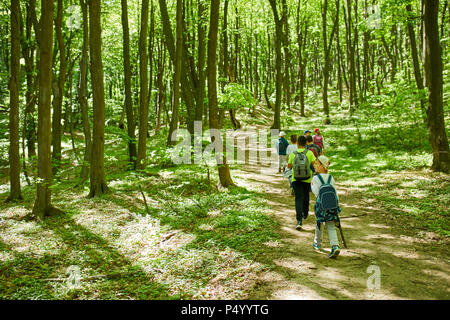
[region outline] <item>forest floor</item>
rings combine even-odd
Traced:
[[[172,165],[165,146],[166,132],[152,133],[148,143],[149,166],[141,173],[127,169],[127,149],[123,131],[113,126],[106,126],[105,165],[110,193],[94,199],[87,198],[89,190],[87,183],[77,187],[80,166],[68,135],[63,138],[63,163],[52,185],[52,203],[64,211],[64,215],[37,221],[30,216],[35,198],[35,185],[21,181],[24,200],[16,203],[3,203],[9,194],[8,162],[3,159],[0,175],[0,299],[320,299],[450,299],[449,223],[450,175],[432,172],[428,169],[431,158],[429,150],[393,150],[379,147],[375,142],[384,140],[386,135],[396,130],[386,125],[361,129],[363,144],[350,146],[342,142],[356,136],[343,121],[336,121],[322,130],[331,162],[330,172],[335,177],[340,200],[342,225],[347,245],[336,260],[328,259],[328,235],[324,231],[322,252],[313,251],[315,220],[313,212],[314,195],[310,197],[310,214],[301,231],[295,230],[295,205],[286,180],[271,166],[253,161],[243,164],[230,164],[231,175],[236,186],[228,189],[217,188],[217,171],[215,165]],[[273,112],[267,111],[248,121],[242,112],[238,115],[245,129],[234,133],[239,137],[254,134],[250,129],[267,130]],[[302,133],[304,128],[312,129],[321,123],[320,118],[296,118],[282,127],[288,133]],[[380,289],[372,288],[373,270],[380,270]],[[397,132],[406,136],[418,130],[416,125]],[[83,140],[75,135],[76,150],[83,150]],[[0,146],[6,151],[7,139]],[[143,194],[149,206],[146,210]]]
[[[323,233],[322,249],[319,253],[312,248],[315,226],[314,208],[315,198],[311,196],[309,218],[305,220],[301,231],[296,230],[294,198],[290,193],[288,181],[272,167],[258,165],[254,162],[249,164],[240,174],[240,178],[248,182],[248,188],[256,187],[262,191],[279,222],[280,241],[266,244],[267,252],[260,256],[261,262],[275,266],[270,272],[264,274],[264,283],[249,295],[249,299],[436,299],[450,299],[450,267],[448,238],[439,236],[435,233],[412,228],[402,218],[398,219],[366,196],[355,180],[352,186],[337,181],[337,188],[340,199],[342,228],[348,248],[344,248],[340,236],[341,252],[337,259],[328,259],[330,248],[326,229]],[[374,273],[372,267],[380,271],[380,288],[374,288],[371,277]],[[402,172],[401,175],[416,175],[417,172]],[[329,171],[333,175],[333,166]],[[390,179],[396,179],[393,174]]]

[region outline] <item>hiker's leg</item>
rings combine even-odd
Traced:
[[[291,176],[288,177],[290,189],[291,191],[291,195],[292,195],[296,194],[294,192],[293,186],[291,180]]]
[[[295,202],[296,216],[297,222],[302,223],[302,216],[303,200],[304,196],[302,187],[301,182],[295,181],[292,184],[295,196]]]
[[[314,240],[314,245],[318,246],[319,248],[321,245],[322,239],[322,235],[321,224],[316,223],[315,235]]]
[[[286,155],[280,155],[279,158],[279,168],[280,170],[283,169],[283,171],[286,165]]]
[[[310,185],[311,184],[302,182],[303,203],[302,206],[303,218],[305,219],[308,217],[309,211],[310,190]]]
[[[335,246],[339,246],[339,244],[336,230],[334,221],[328,221],[325,223],[327,228],[330,242],[331,247]]]

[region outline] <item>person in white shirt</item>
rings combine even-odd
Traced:
[[[288,147],[287,146],[286,154],[286,158],[289,159],[290,152],[291,153],[297,151],[297,136],[294,134],[293,133],[290,137],[290,143]]]
[[[335,258],[339,255],[340,251],[338,239],[336,230],[335,225],[337,214],[336,215],[320,212],[319,213],[318,206],[316,202],[316,216],[317,222],[316,226],[314,242],[313,246],[315,250],[321,250],[322,234],[321,226],[323,222],[326,226],[328,231],[330,243],[332,248],[329,258]],[[333,177],[328,174],[328,169],[330,162],[327,157],[322,155],[318,157],[319,163],[318,167],[316,171],[318,175],[314,176],[311,183],[311,189],[314,195],[318,198],[320,188],[323,183],[318,176],[320,174],[324,182],[327,183],[329,178],[331,177],[330,185],[336,190],[335,181]],[[337,213],[341,212],[339,207],[337,212]],[[338,196],[336,191],[337,198]]]

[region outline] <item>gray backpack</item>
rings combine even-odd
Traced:
[[[303,180],[307,180],[312,177],[311,176],[311,171],[309,161],[306,155],[306,153],[310,150],[306,149],[303,152],[299,153],[296,151],[294,152],[295,156],[293,164],[293,175],[296,181]]]

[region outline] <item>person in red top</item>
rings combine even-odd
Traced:
[[[314,131],[315,135],[313,137],[313,143],[318,146],[319,146],[322,152],[322,154],[325,154],[324,144],[323,137],[320,132],[319,128],[315,128]]]

